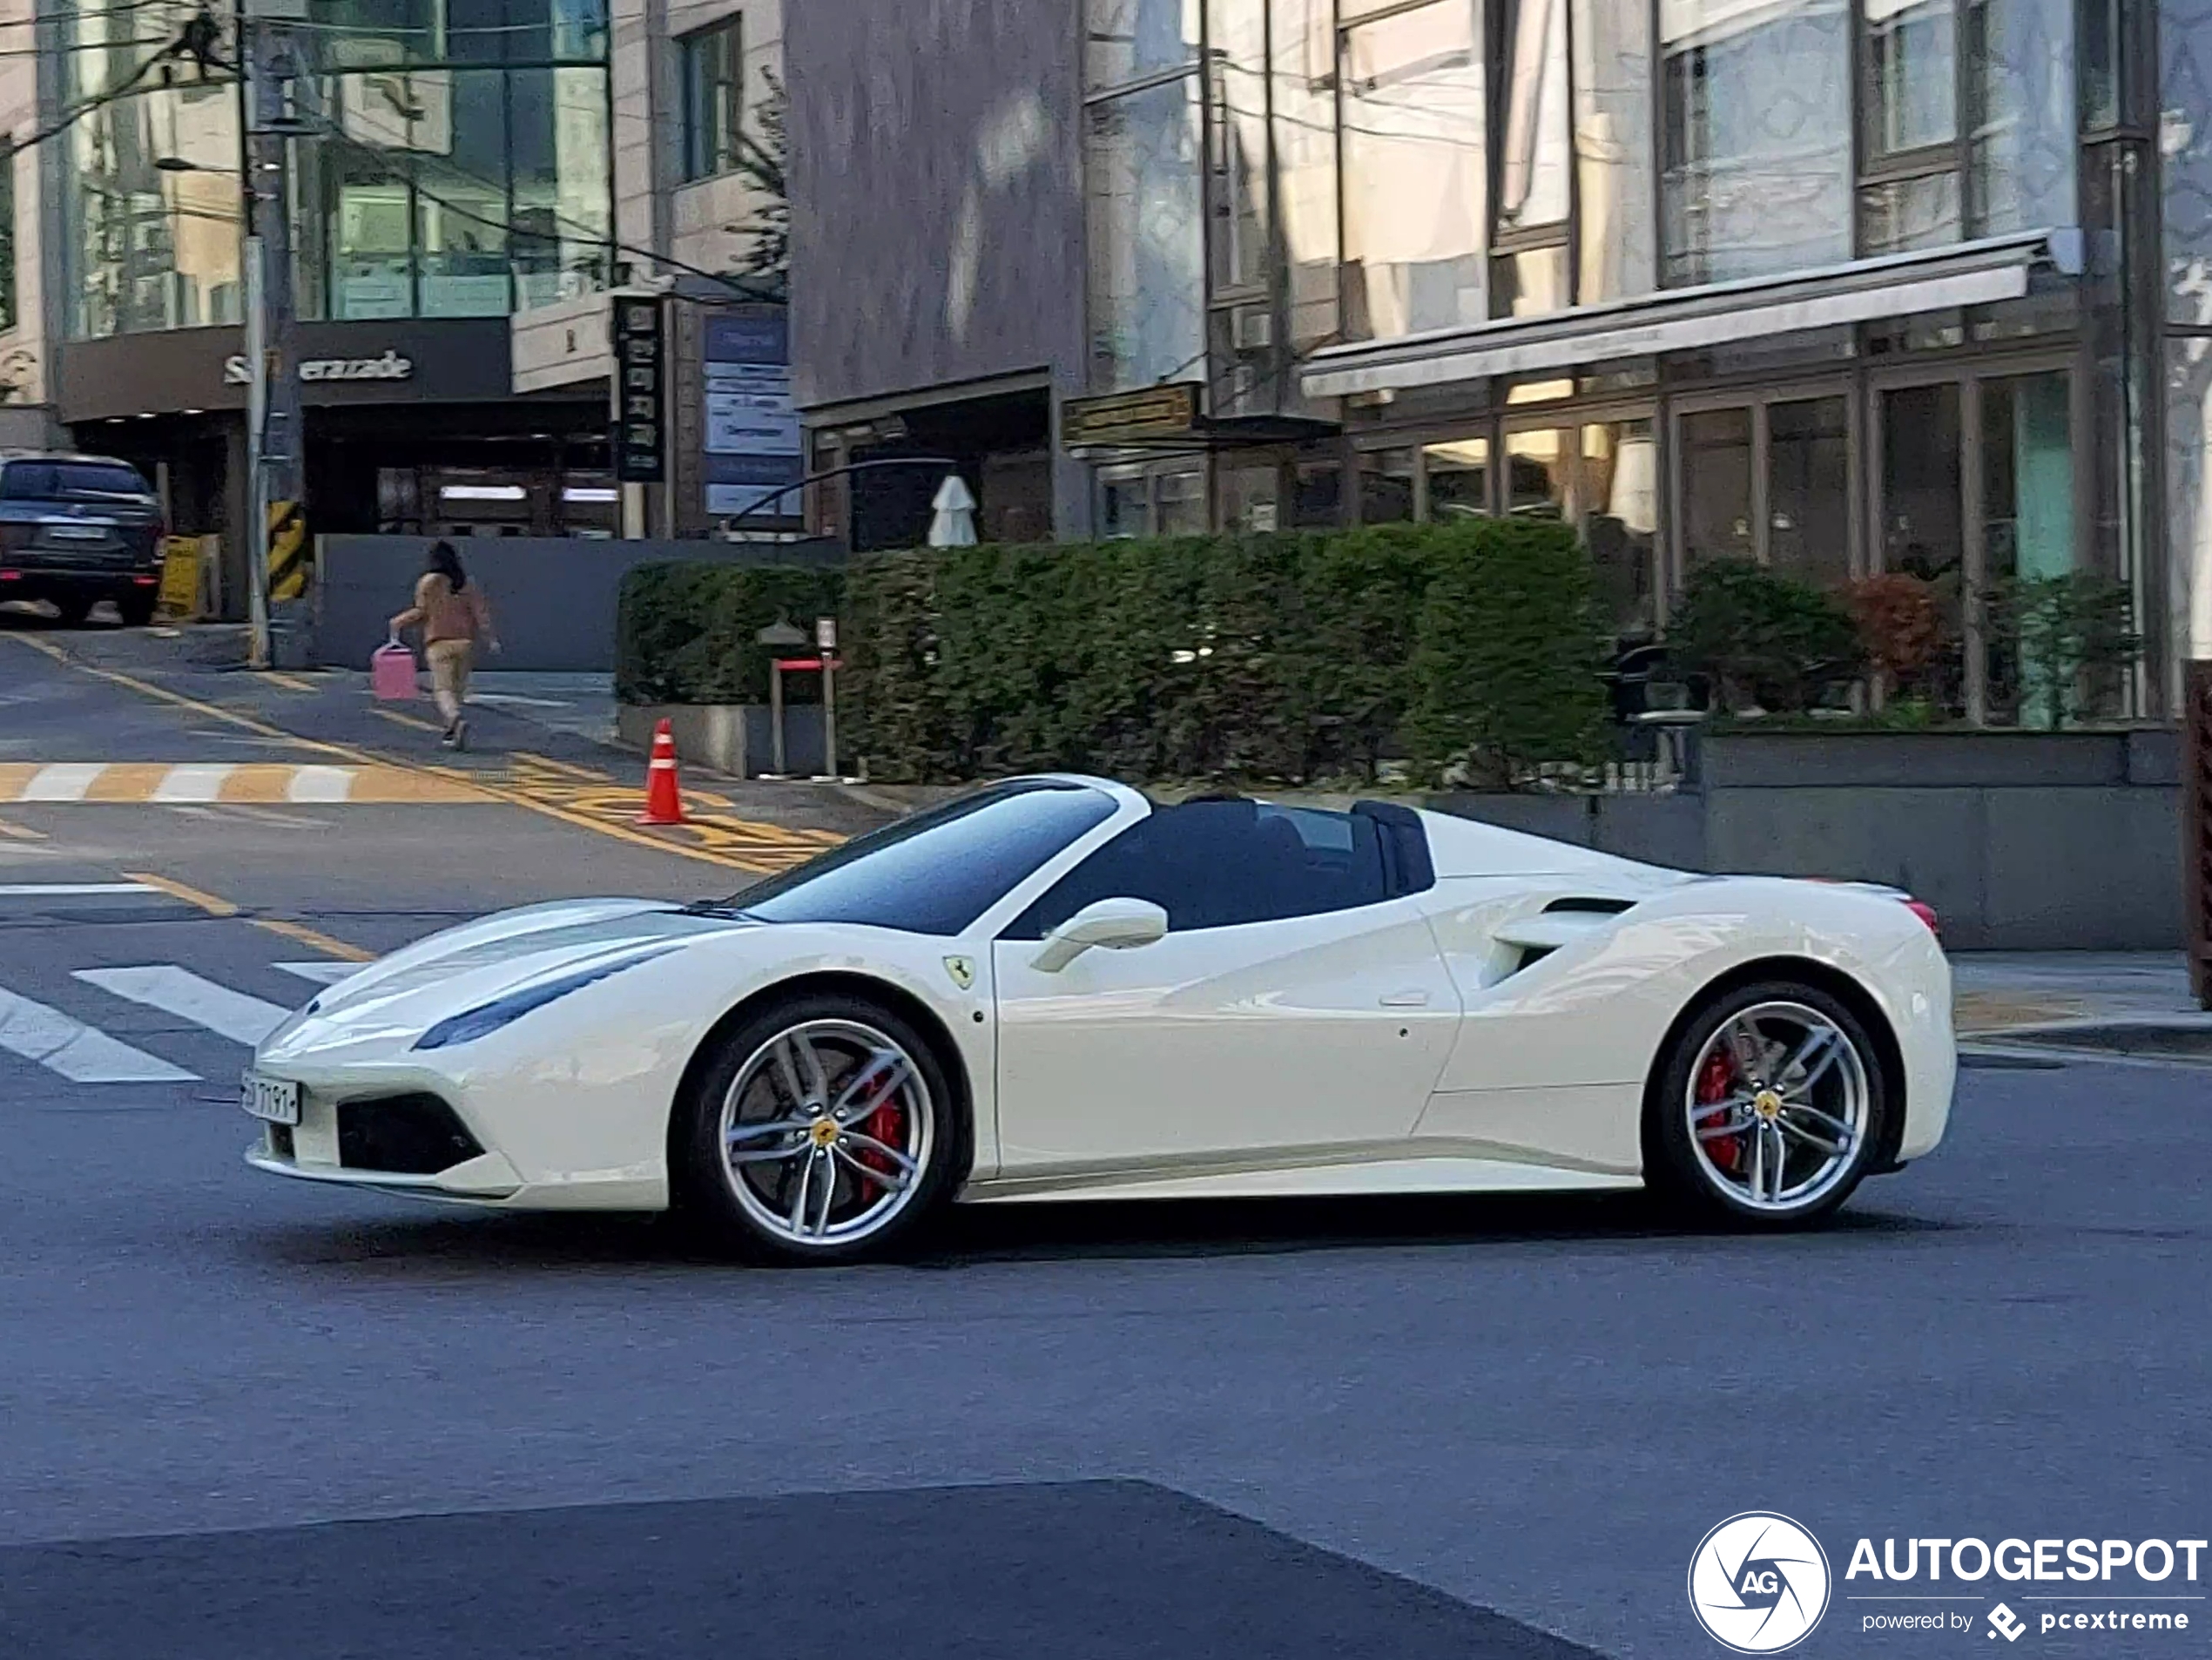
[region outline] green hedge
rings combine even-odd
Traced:
[[[758,631],[782,618],[811,631],[813,618],[840,611],[845,573],[834,568],[793,565],[744,565],[706,563],[664,563],[637,566],[624,576],[618,603],[615,681],[617,698],[630,704],[762,704],[768,699],[768,654],[757,642]]]
[[[948,779],[1063,767],[1143,779],[1243,779],[1298,783],[1369,780],[1385,757],[1401,754],[1420,775],[1512,784],[1542,763],[1590,759],[1602,728],[1603,705],[1589,563],[1567,527],[1541,522],[1478,520],[1311,536],[1247,536],[915,551],[873,557],[848,573],[845,627],[852,670],[840,685],[852,749],[887,779]]]

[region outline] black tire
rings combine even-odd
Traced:
[[[114,602],[122,625],[132,627],[145,627],[151,622],[155,613],[158,597],[150,590],[134,590],[131,592],[117,597]]]
[[[912,1238],[944,1205],[968,1163],[967,1096],[937,1043],[895,1009],[861,994],[804,992],[768,1003],[718,1037],[676,1109],[670,1140],[671,1201],[678,1211],[721,1244],[755,1259],[794,1264],[841,1263],[882,1258]],[[815,1154],[800,1154],[772,1168],[766,1162],[788,1138],[776,1136],[757,1144],[763,1162],[739,1171],[725,1157],[724,1109],[741,1076],[780,1036],[802,1028],[844,1024],[880,1034],[911,1060],[921,1097],[901,1084],[898,1110],[915,1116],[914,1140],[907,1144],[918,1170],[900,1203],[861,1232],[805,1242],[762,1218],[736,1191],[742,1182],[760,1209],[782,1211],[792,1182],[810,1178],[802,1168]],[[832,1232],[859,1222],[871,1184],[824,1146],[819,1154],[832,1174],[823,1214]],[[842,1074],[827,1063],[823,1069],[831,1098],[860,1070],[858,1062]],[[748,1103],[765,1088],[772,1097],[783,1086],[757,1076],[745,1085]],[[927,1133],[919,1136],[919,1120],[926,1111]],[[868,1121],[861,1116],[852,1120],[855,1130]]]
[[[1847,1004],[1817,985],[1781,979],[1737,987],[1704,1000],[1684,1021],[1656,1065],[1645,1095],[1643,1142],[1647,1184],[1672,1205],[1703,1220],[1767,1232],[1804,1227],[1827,1217],[1846,1202],[1870,1170],[1885,1138],[1892,1105],[1878,1050],[1860,1016]],[[1765,1095],[1733,1081],[1740,1068],[1733,1044],[1717,1062],[1707,1049],[1738,1017],[1762,1008],[1810,1011],[1841,1036],[1844,1046],[1804,1092],[1806,1105],[1715,1106],[1703,1122],[1714,1153],[1709,1160],[1693,1132],[1690,1105],[1694,1074],[1705,1068],[1723,1067],[1732,1075],[1719,1093]],[[1784,1148],[1782,1165],[1749,1164],[1748,1144],[1761,1133],[1755,1127],[1732,1138],[1725,1131],[1738,1117],[1772,1125],[1766,1145]],[[1759,1030],[1779,1038],[1784,1061],[1791,1046],[1791,1016],[1753,1016]],[[1748,1196],[1757,1169],[1783,1191],[1777,1199],[1757,1203]],[[1826,1137],[1845,1151],[1823,1153],[1797,1137],[1804,1134]],[[1824,1111],[1831,1122],[1860,1121],[1848,1142],[1820,1119]],[[1802,1197],[1792,1198],[1789,1172],[1794,1161],[1804,1170]],[[1847,1106],[1853,1086],[1863,1091],[1863,1116]],[[1730,1174],[1731,1156],[1744,1166]]]
[[[74,628],[82,626],[87,620],[96,601],[82,596],[74,594],[54,597],[50,601],[57,611],[59,623],[64,627]]]

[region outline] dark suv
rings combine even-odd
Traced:
[[[0,452],[0,601],[44,599],[56,605],[64,624],[78,624],[100,599],[113,599],[125,624],[144,624],[154,612],[160,582],[165,526],[159,503],[142,476],[128,463],[110,458],[64,454]]]

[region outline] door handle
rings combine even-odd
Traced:
[[[1430,1003],[1430,995],[1426,990],[1410,989],[1386,995],[1379,999],[1379,1006],[1384,1008],[1400,1009],[1426,1008]]]

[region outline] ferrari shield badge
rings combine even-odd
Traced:
[[[974,965],[972,958],[958,955],[948,955],[942,960],[950,977],[958,988],[963,990],[971,989],[974,981]]]

